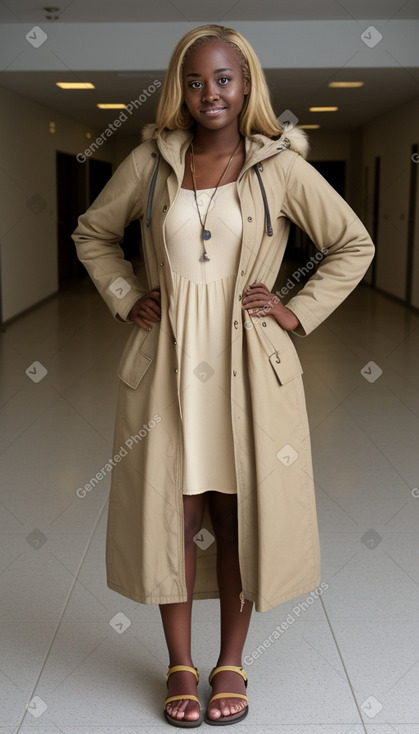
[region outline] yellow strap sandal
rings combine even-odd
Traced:
[[[203,723],[203,718],[201,712],[198,720],[193,720],[175,719],[168,714],[166,710],[166,705],[172,701],[191,700],[196,701],[199,705],[200,702],[197,696],[190,694],[180,694],[167,697],[164,702],[164,711],[165,717],[169,724],[181,728],[194,728],[199,726]],[[169,667],[166,677],[166,683],[168,686],[168,681],[171,674],[180,671],[187,671],[192,673],[195,677],[197,685],[199,682],[199,676],[198,671],[196,668],[184,665],[177,665],[175,666]]]
[[[228,692],[223,692],[213,695],[209,702],[205,719],[206,724],[218,726],[233,724],[242,720],[248,715],[248,704],[241,712],[227,716],[222,716],[218,719],[213,719],[209,717],[208,710],[213,701],[218,699],[239,698],[248,703],[247,695]],[[247,689],[248,680],[247,676],[243,668],[236,666],[227,665],[216,667],[210,672],[209,681],[210,684],[217,673],[224,671],[232,671],[241,675]]]

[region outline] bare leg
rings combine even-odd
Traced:
[[[169,665],[187,665],[193,667],[191,655],[191,632],[192,598],[196,567],[196,545],[192,539],[201,528],[204,509],[205,494],[184,497],[185,555],[185,569],[188,600],[182,603],[164,604],[160,605],[160,609],[164,632],[169,654]],[[168,696],[184,693],[196,695],[196,683],[193,674],[189,672],[179,671],[170,676],[168,686]],[[199,706],[197,702],[179,699],[168,704],[166,709],[171,718],[192,721],[199,719]]]
[[[221,647],[217,665],[232,665],[242,667],[242,653],[248,630],[253,606],[252,602],[246,600],[240,613],[240,594],[242,589],[240,573],[238,551],[237,496],[212,491],[209,496],[209,506],[211,519],[217,542],[217,572],[220,600],[221,626]],[[216,675],[213,680],[213,694],[225,691],[240,693],[246,693],[244,681],[239,675],[233,672],[225,671]],[[208,710],[209,718],[219,719],[239,712],[245,708],[247,702],[239,698],[226,698],[215,701]]]

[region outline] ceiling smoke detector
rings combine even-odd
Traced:
[[[42,7],[46,14],[45,17],[48,20],[57,20],[59,19],[59,15],[60,9],[59,7]]]

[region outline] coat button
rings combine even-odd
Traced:
[[[235,319],[234,324],[235,329],[239,328],[238,327],[238,323],[240,323],[236,320]]]
[[[278,354],[275,361],[278,363],[282,362],[281,361],[280,356],[279,358]]]
[[[241,301],[242,300],[242,296],[241,293],[238,297],[238,300]]]
[[[164,262],[161,262],[160,265],[160,267],[163,267],[164,266]]]
[[[173,344],[176,345],[177,343],[176,339],[173,339]]]
[[[166,212],[168,208],[167,204],[166,206],[165,204],[162,209],[163,212]]]
[[[245,272],[243,269],[241,272],[241,273],[242,278],[245,274]]]
[[[237,371],[235,370],[233,370],[233,376],[236,376],[237,375]]]
[[[151,155],[154,159],[156,157],[156,153],[154,152],[152,152]]]
[[[176,373],[178,373],[178,368],[175,368],[174,371]]]
[[[267,326],[266,322],[262,322],[262,326],[265,327]]]
[[[253,220],[254,219],[250,216],[248,216],[247,219],[248,222],[252,222]]]

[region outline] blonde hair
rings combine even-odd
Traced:
[[[192,48],[217,40],[223,41],[230,45],[236,54],[242,70],[244,82],[249,84],[249,92],[246,97],[238,119],[240,133],[246,137],[256,133],[261,133],[269,137],[275,137],[281,135],[283,131],[276,118],[271,104],[269,91],[261,64],[252,47],[240,33],[233,29],[221,25],[207,24],[191,30],[180,39],[172,53],[162,89],[157,111],[154,137],[160,134],[163,130],[190,129],[194,121],[183,101],[183,87],[182,70],[186,56]]]

